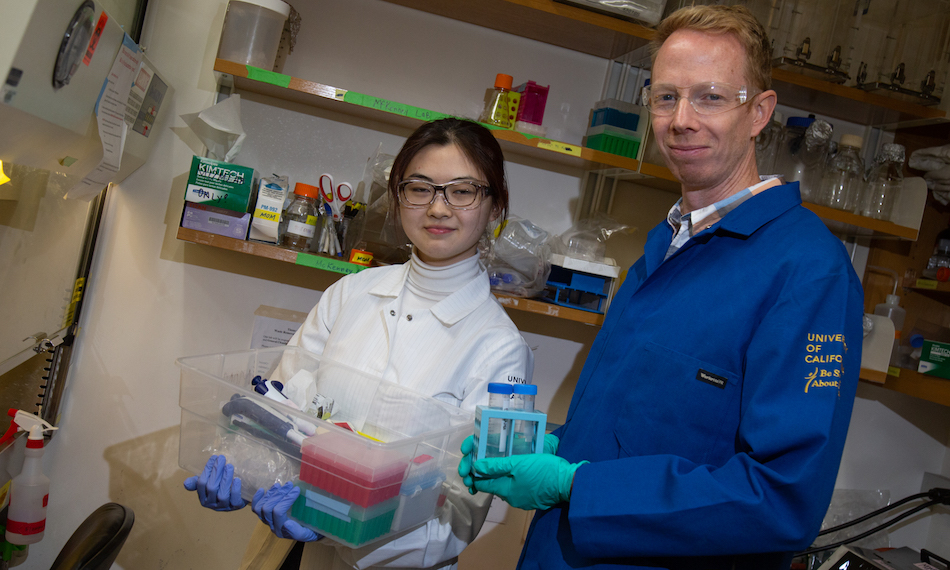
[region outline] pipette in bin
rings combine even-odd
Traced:
[[[299,446],[307,436],[296,428],[294,424],[285,417],[264,407],[236,393],[222,408],[222,412],[227,416],[242,415],[252,420],[264,428]]]

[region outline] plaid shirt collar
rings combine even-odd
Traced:
[[[753,196],[782,183],[782,179],[778,177],[769,177],[756,184],[713,204],[685,214],[681,211],[682,197],[677,201],[668,213],[667,220],[674,232],[673,238],[664,259],[667,259],[683,246],[692,237],[698,233],[707,229],[725,217],[729,213]]]

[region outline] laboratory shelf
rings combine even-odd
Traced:
[[[892,222],[879,220],[816,204],[804,202],[803,206],[812,211],[826,222],[833,231],[842,231],[842,226],[867,230],[878,236],[890,236],[915,241],[919,234],[919,229],[898,225]]]
[[[927,375],[906,369],[900,369],[900,376],[887,375],[881,387],[946,406],[950,406],[950,379]]]
[[[773,88],[778,94],[778,101],[782,105],[800,109],[805,109],[809,112],[863,125],[880,126],[895,128],[907,123],[920,120],[940,120],[946,117],[946,112],[931,106],[926,106],[851,87],[841,85],[780,68],[772,68]]]
[[[916,241],[919,234],[918,228],[903,226],[887,221],[879,220],[862,216],[848,212],[811,203],[803,202],[803,206],[810,210],[823,219],[832,231],[848,234],[866,234],[870,236],[885,236],[896,237]],[[639,177],[645,176],[656,179],[658,183],[652,184],[646,183],[642,180],[634,180],[640,184],[667,189],[671,189],[670,182],[676,182],[669,168],[641,161],[638,173]],[[679,186],[677,182],[675,191],[679,192]],[[620,176],[625,179],[631,178]]]
[[[550,0],[468,0],[448,2],[444,0],[385,0],[388,2],[457,20],[607,59],[617,58],[647,44],[654,33],[653,29],[633,22]]]
[[[359,272],[365,267],[320,255],[298,252],[273,245],[223,236],[186,228],[179,227],[177,237],[181,241],[223,249],[294,264],[344,274]],[[599,326],[603,323],[604,315],[550,304],[542,301],[512,297],[505,295],[495,294],[499,301],[505,308],[533,313],[585,324]]]
[[[496,293],[496,297],[504,307],[568,320],[601,327],[606,315],[557,305],[533,299],[514,297]]]
[[[471,0],[456,2],[440,0],[385,0],[391,3],[446,17],[608,59],[616,59],[645,45],[654,35],[654,29],[615,17],[605,15],[550,0]],[[859,124],[895,128],[918,121],[930,122],[945,119],[946,111],[896,98],[834,83],[784,68],[772,68],[773,88],[779,93],[779,102],[784,105]]]
[[[859,379],[872,382],[878,385],[884,385],[888,377],[886,372],[862,367],[859,373]]]
[[[927,279],[917,279],[910,282],[905,281],[904,286],[910,289],[925,295],[933,293],[942,294],[946,294],[950,293],[950,282],[943,282]],[[945,296],[943,300],[947,300]]]
[[[223,83],[231,81],[237,90],[259,94],[347,115],[398,126],[413,130],[425,122],[448,116],[440,112],[424,109],[290,76],[216,58],[214,69]],[[606,168],[619,168],[635,171],[640,167],[638,161],[630,158],[603,152],[577,145],[524,134],[506,129],[492,129],[506,155],[516,154],[544,161],[550,164],[561,165],[582,170],[590,170]]]
[[[343,274],[356,273],[366,268],[363,266],[321,255],[299,252],[274,245],[247,240],[242,240],[225,236],[179,227],[177,238],[183,241],[239,252],[251,255]]]

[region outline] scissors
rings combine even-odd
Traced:
[[[334,186],[333,176],[325,173],[320,176],[319,183],[320,192],[325,202],[330,206],[334,221],[341,221],[345,203],[349,201],[353,194],[352,186],[347,182],[341,182],[338,186]]]

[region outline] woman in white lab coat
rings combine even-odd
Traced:
[[[498,381],[530,382],[534,362],[531,351],[510,319],[491,294],[487,272],[479,261],[478,243],[491,222],[508,215],[508,193],[502,152],[491,132],[475,122],[451,118],[424,124],[409,137],[393,163],[388,189],[404,231],[414,246],[411,260],[406,264],[376,268],[346,276],[328,288],[289,343],[329,357],[471,411],[487,401],[487,383]],[[483,494],[472,496],[461,486],[450,494],[443,516],[393,540],[352,549],[321,539],[305,545],[301,570],[385,567],[422,568],[454,568],[460,551],[475,538],[485,519],[491,496]],[[188,490],[197,490],[204,507],[230,511],[245,504],[240,498],[240,484],[222,458],[212,458],[204,475],[185,481]],[[289,485],[258,491],[251,507],[278,537],[314,540],[313,533],[287,518],[286,512],[298,491]]]

